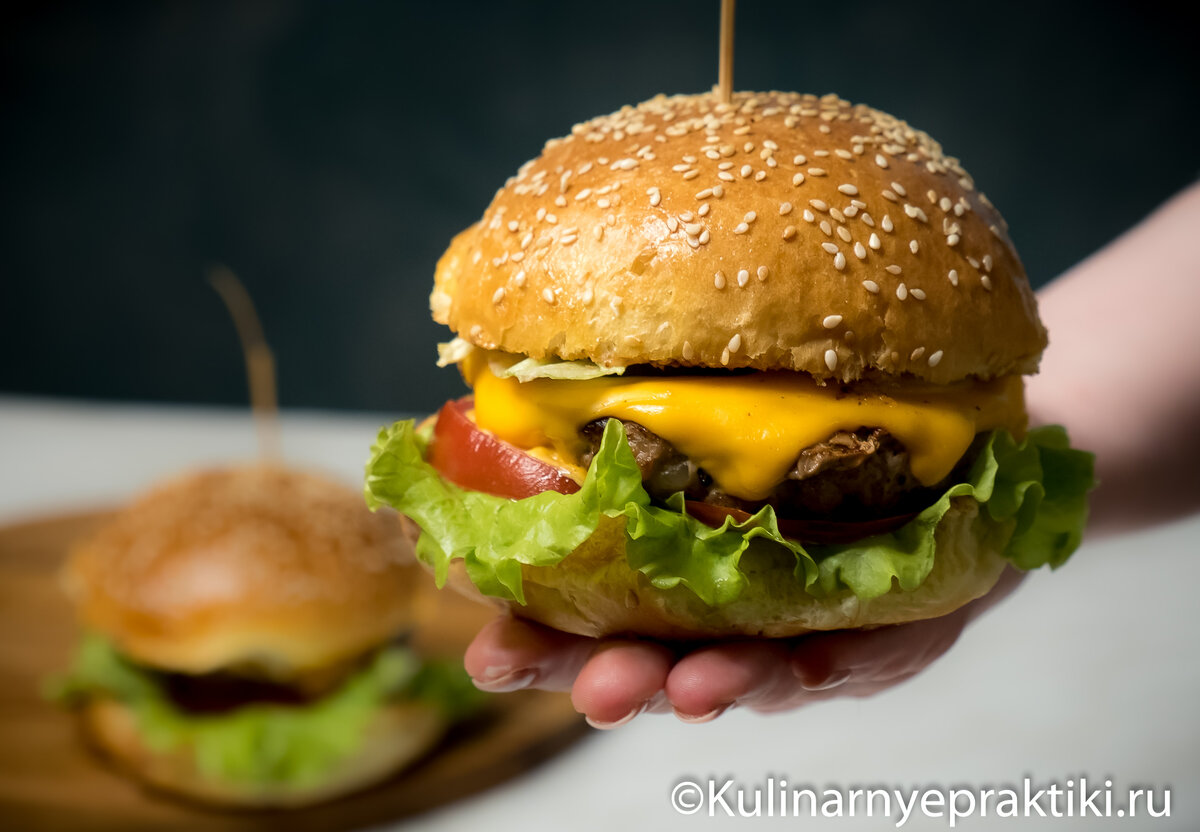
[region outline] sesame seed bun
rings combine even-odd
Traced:
[[[575,126],[569,136],[553,140],[500,189],[480,221],[458,235],[438,264],[431,302],[434,318],[475,345],[539,358],[588,359],[610,367],[636,364],[794,370],[837,381],[905,374],[936,383],[1034,372],[1047,341],[1028,282],[1002,219],[958,162],[926,134],[885,113],[836,98],[773,92],[735,94],[732,105],[722,105],[710,94],[657,98]]]
[[[150,746],[139,728],[136,715],[129,707],[114,699],[98,698],[90,700],[80,714],[85,733],[97,748],[132,773],[156,788],[197,801],[225,807],[260,808],[295,808],[311,805],[370,786],[421,758],[439,741],[448,724],[437,707],[417,701],[398,702],[379,709],[365,730],[363,745],[317,782],[302,786],[266,783],[258,784],[235,783],[211,779],[198,769],[192,747],[180,746],[166,751]]]
[[[357,491],[314,474],[267,466],[254,466],[200,471],[163,483],[127,507],[73,551],[62,577],[84,626],[109,638],[132,660],[161,669],[194,674],[244,668],[284,682],[297,673],[327,668],[354,657],[396,636],[412,621],[413,556],[394,512],[369,513]]]
[[[793,578],[794,556],[775,546],[751,547],[739,563],[750,579],[743,594],[731,604],[712,608],[683,586],[663,590],[652,585],[645,575],[631,568],[625,555],[624,517],[603,519],[598,531],[560,563],[552,567],[521,566],[526,604],[511,603],[480,595],[459,560],[452,563],[448,582],[460,592],[509,610],[513,614],[568,632],[593,637],[630,634],[661,639],[701,639],[735,637],[795,637],[811,632],[899,624],[946,615],[990,591],[1008,563],[1000,554],[1012,533],[1013,522],[995,523],[971,498],[955,498],[937,529],[935,540],[937,555],[930,572],[920,586],[907,591],[895,586],[887,594],[865,601],[847,591],[816,598]]]

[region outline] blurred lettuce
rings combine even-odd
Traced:
[[[460,488],[444,480],[423,458],[429,434],[417,435],[411,421],[397,423],[380,431],[366,468],[365,493],[369,506],[389,505],[412,518],[422,530],[416,553],[433,567],[439,586],[444,584],[451,560],[462,559],[469,577],[484,594],[524,603],[520,565],[553,566],[594,533],[602,516],[626,518],[626,555],[631,568],[641,571],[658,588],[684,586],[712,607],[730,603],[742,593],[748,580],[738,564],[752,539],[763,538],[790,551],[795,557],[794,577],[814,596],[846,589],[866,600],[889,592],[894,582],[907,591],[917,588],[929,574],[936,556],[935,532],[954,497],[974,498],[993,521],[1016,521],[1004,555],[1021,569],[1061,565],[1078,546],[1087,516],[1087,492],[1094,486],[1092,454],[1070,448],[1065,429],[1055,426],[1034,429],[1019,443],[1007,431],[993,431],[986,437],[966,481],[951,486],[938,500],[897,531],[838,545],[804,545],[781,535],[774,511],[769,505],[740,524],[729,518],[715,529],[686,514],[682,494],[672,496],[665,507],[652,505],[619,421],[610,418],[583,485],[575,495],[546,492],[518,501]]]
[[[48,694],[61,702],[73,703],[97,694],[117,699],[132,710],[147,746],[163,752],[187,746],[193,750],[198,770],[210,780],[241,784],[281,784],[300,788],[320,781],[323,775],[361,746],[368,724],[379,708],[392,701],[419,699],[432,703],[453,719],[473,711],[481,696],[460,666],[445,662],[422,662],[411,650],[394,644],[378,651],[366,666],[349,677],[331,693],[304,705],[252,704],[217,714],[194,714],[178,708],[166,694],[158,675],[125,659],[110,641],[91,633],[80,642],[70,671],[52,682]]]

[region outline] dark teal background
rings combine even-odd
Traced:
[[[447,334],[428,319],[426,300],[434,263],[452,235],[478,217],[493,191],[550,136],[565,134],[574,122],[658,93],[702,90],[716,79],[718,0],[686,3],[224,2],[24,3],[0,11],[0,392],[195,402],[242,402],[246,390],[236,336],[218,299],[203,281],[206,264],[225,261],[249,286],[276,352],[284,406],[428,411],[462,388],[453,372],[434,368],[434,343]],[[743,0],[738,9],[736,87],[831,92],[893,112],[934,135],[963,163],[1006,216],[1034,283],[1042,284],[1126,228],[1200,172],[1200,73],[1194,24],[1157,3],[794,3]]]

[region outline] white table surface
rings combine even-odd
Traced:
[[[1030,776],[1036,781],[1112,778],[1117,790],[1144,785],[1172,788],[1170,819],[1108,819],[1103,826],[1118,829],[1200,829],[1200,521],[1198,517],[1134,535],[1088,542],[1062,571],[1039,573],[999,608],[974,624],[947,656],[909,683],[870,700],[832,702],[773,718],[735,711],[708,725],[687,726],[669,717],[642,717],[622,729],[591,738],[526,776],[444,809],[397,824],[395,830],[692,829],[738,824],[776,828],[896,828],[890,819],[733,819],[678,815],[669,804],[670,791],[682,778],[731,777],[752,787],[774,777],[815,787],[1003,785]],[[246,412],[212,408],[115,405],[0,396],[0,523],[122,502],[159,478],[189,465],[243,459],[254,452],[255,434]],[[286,457],[357,482],[374,432],[388,416],[297,412],[285,414],[283,438]],[[960,822],[959,829],[1096,828],[1097,818],[1038,821],[977,816]],[[949,822],[913,816],[904,829],[943,829]]]

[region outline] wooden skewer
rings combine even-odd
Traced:
[[[732,100],[733,84],[734,28],[735,0],[722,0],[721,5],[718,88],[718,99],[723,103],[729,104]]]
[[[224,266],[216,266],[209,271],[209,282],[222,298],[233,320],[245,356],[251,405],[256,425],[260,455],[267,460],[278,460],[281,456],[281,448],[275,365],[273,355],[266,340],[252,300],[248,292],[231,270]]]

